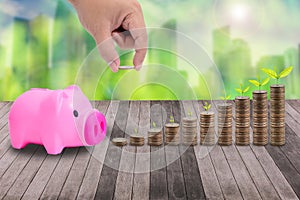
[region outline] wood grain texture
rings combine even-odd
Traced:
[[[292,200],[293,199],[297,199],[297,196],[280,170],[276,165],[274,161],[265,148],[266,147],[256,146],[250,146],[253,151],[257,159],[261,164],[264,170],[265,171],[281,199],[288,199]]]
[[[198,145],[194,147],[195,154],[197,161],[197,162],[200,172],[204,190],[205,194],[208,199],[222,199],[226,198],[223,195],[218,178],[216,174],[216,171],[214,166],[213,165],[210,153],[214,148],[210,148],[206,146]],[[197,118],[197,124],[198,130],[199,132],[200,112],[199,102],[195,101],[182,101],[183,106],[185,111],[185,115],[187,115],[189,109]]]
[[[78,153],[72,166],[69,174],[59,195],[59,199],[76,199],[79,189],[82,183],[83,178],[85,174],[87,166],[88,166],[91,156],[94,147],[84,147],[80,148]],[[107,111],[107,109],[110,103],[110,101],[104,101],[100,102],[94,102],[91,104],[95,105],[95,108],[105,115]]]
[[[250,146],[236,146],[241,157],[246,166],[248,171],[260,194],[263,199],[280,199],[274,187],[257,159],[251,149]]]
[[[119,165],[122,151],[111,143],[109,143],[107,151],[104,162],[105,164],[102,169],[100,180],[98,185],[96,194],[95,198],[98,199],[112,199],[114,194],[116,181],[118,173]],[[117,111],[115,122],[112,131],[111,138],[120,137],[124,137],[125,133],[124,133],[126,126],[128,117],[129,103],[128,101],[121,101],[119,105],[118,113]]]
[[[183,170],[187,196],[188,199],[205,199],[206,197],[203,186],[202,181],[199,170],[196,157],[195,155],[194,148],[191,146],[188,147],[180,146],[180,150],[182,166]],[[181,114],[182,116],[184,111],[182,106],[179,101],[174,101],[176,102],[173,102],[176,106],[173,108],[180,109],[180,111],[176,111]],[[177,117],[180,119],[183,117],[179,116]]]
[[[94,199],[95,196],[97,191],[98,183],[99,183],[104,161],[109,143],[110,143],[110,139],[115,121],[117,111],[118,111],[120,101],[112,101],[110,104],[106,113],[107,127],[107,134],[104,140],[99,144],[95,146],[89,163],[82,182],[79,192],[78,191],[77,199]]]
[[[114,199],[119,200],[117,199],[123,200],[130,199],[132,198],[133,176],[135,166],[136,152],[136,147],[129,144],[121,148],[119,147],[115,147],[118,148],[122,151],[118,173],[117,177],[115,190],[114,193]],[[132,102],[130,102],[130,107],[128,113],[128,118],[125,130],[125,137],[129,142],[130,138],[130,134],[134,134],[134,130],[136,129],[139,131],[138,126],[139,128],[139,116],[140,102],[136,101]],[[137,132],[141,135],[143,133]]]
[[[210,151],[210,154],[213,164],[215,168],[218,179],[225,199],[242,199],[242,196],[239,188],[233,174],[228,162],[222,149],[221,146],[217,145]],[[215,113],[217,110],[217,105],[225,102],[221,101],[213,101],[212,105],[212,109],[213,109]],[[234,146],[234,141],[233,144]]]
[[[297,194],[298,198],[300,198],[300,176],[297,170],[292,164],[284,153],[281,149],[282,148],[274,146],[268,145],[267,144],[266,148],[268,152],[278,167],[289,183],[292,187],[295,193]]]
[[[42,199],[57,199],[68,175],[73,164],[76,156],[79,150],[79,148],[68,148],[63,151],[61,158],[58,163],[49,180],[41,196]]]
[[[0,143],[9,135],[8,122],[9,111],[12,104],[13,103],[8,103],[1,109],[0,113],[3,114],[1,118],[0,116]]]
[[[7,192],[13,184],[25,166],[26,166],[30,159],[35,153],[38,147],[37,145],[28,145],[23,149],[18,151],[20,151],[20,152],[17,157],[14,161],[1,177],[0,180],[0,199],[1,199],[5,196]]]
[[[22,198],[23,199],[29,200],[34,199],[39,199],[43,192],[52,174],[58,163],[61,158],[61,155],[54,156],[52,155],[47,155],[46,159],[44,161],[36,174],[28,187]]]
[[[147,135],[151,122],[155,121],[158,127],[163,127],[170,114],[178,123],[190,110],[198,116],[202,109],[203,101],[149,101],[121,102],[117,101],[93,102],[106,115],[107,123],[107,137],[101,144],[87,148],[66,148],[61,155],[53,156],[47,154],[43,147],[36,145],[29,145],[21,150],[16,150],[11,147],[8,126],[8,113],[12,102],[0,103],[0,199],[105,199],[245,199],[300,199],[300,139],[299,134],[300,124],[297,120],[300,116],[300,100],[286,100],[286,145],[279,147],[268,145],[264,147],[256,146],[238,146],[203,148],[199,143],[196,147],[178,146],[169,146],[151,147],[146,144],[141,147],[126,146],[122,151],[115,151],[110,143],[111,137],[121,136],[137,127],[140,133]],[[136,153],[131,156],[123,152],[126,147],[126,152]],[[214,102],[212,110],[216,112],[215,104],[219,102]],[[129,172],[120,171],[121,168]]]
[[[45,159],[47,155],[47,154],[43,147],[39,146],[37,151],[34,154],[28,163],[18,176],[16,180],[6,195],[4,199],[21,199],[26,190],[35,176]]]
[[[132,194],[132,199],[135,200],[145,200],[149,199],[150,181],[150,147],[149,145],[145,145],[137,148],[136,153],[135,167],[134,172],[134,176]],[[148,131],[150,127],[150,101],[142,101],[140,107],[140,116],[139,129],[140,133],[147,134]],[[145,140],[145,144],[146,142],[148,140]]]
[[[186,192],[184,179],[182,171],[181,159],[180,155],[179,148],[178,146],[165,145],[165,149],[167,168],[168,193],[169,199],[186,199]],[[178,105],[172,105],[172,101],[163,101],[162,105],[166,111],[166,116],[173,116],[175,121],[176,122],[180,123],[181,119],[180,118],[181,115],[180,110],[176,109]],[[165,121],[164,118],[163,121]]]
[[[261,197],[248,171],[234,145],[230,146],[222,146],[224,153],[232,171],[244,199],[261,199]]]
[[[167,172],[166,167],[165,152],[164,147],[163,145],[159,147],[153,146],[150,147],[151,151],[150,156],[150,167],[151,171],[150,182],[150,199],[168,199],[168,193]],[[151,120],[151,125],[153,121],[157,124],[157,127],[163,127],[164,125],[163,119],[161,102],[157,101],[151,101],[151,112],[150,116]]]

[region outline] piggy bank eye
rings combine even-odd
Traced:
[[[77,117],[79,116],[77,115],[79,115],[77,110],[74,110],[73,113],[74,116]]]

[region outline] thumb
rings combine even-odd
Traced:
[[[113,72],[117,72],[120,64],[120,61],[119,56],[116,50],[114,45],[114,41],[111,36],[111,34],[108,27],[107,29],[102,29],[95,33],[94,36],[95,42],[96,40],[98,50],[101,56],[108,64]]]

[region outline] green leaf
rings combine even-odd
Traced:
[[[268,78],[264,79],[261,84],[261,86],[263,86],[267,84],[270,80],[269,76]]]
[[[152,124],[154,129],[155,127],[156,129],[156,123],[154,121]]]
[[[274,79],[278,79],[278,75],[277,75],[276,71],[269,69],[265,68],[260,69],[269,76]]]
[[[293,67],[291,66],[286,68],[279,74],[279,78],[281,78],[285,77],[289,75],[293,69]]]
[[[226,98],[226,100],[229,100],[231,97],[231,95],[228,95]]]
[[[243,93],[246,93],[250,88],[250,86],[246,87],[243,91]]]
[[[260,83],[256,80],[250,80],[248,81],[257,87],[261,86],[260,85]]]
[[[239,93],[243,93],[242,89],[238,88],[235,88],[235,90]]]
[[[208,105],[207,109],[208,111],[211,107],[211,105]]]
[[[170,118],[169,122],[170,120],[170,123],[174,123],[175,121],[173,116],[171,114]]]
[[[222,96],[222,97],[219,98],[222,100],[226,100],[226,98]]]

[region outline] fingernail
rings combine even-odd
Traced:
[[[138,65],[135,67],[136,71],[140,71],[142,67],[142,65]]]
[[[118,67],[115,62],[112,62],[110,65],[111,70],[115,73],[118,72]]]

